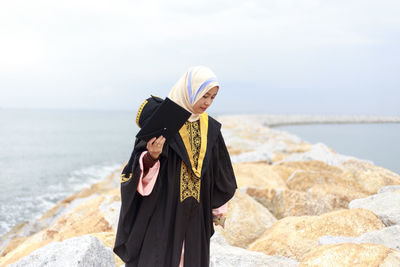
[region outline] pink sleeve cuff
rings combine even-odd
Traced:
[[[212,214],[216,216],[220,215],[221,214],[226,214],[227,212],[227,210],[228,206],[226,202],[225,204],[219,207],[220,208],[212,209]]]
[[[155,163],[153,167],[150,168],[147,174],[143,178],[144,171],[143,162],[143,158],[146,153],[148,153],[147,151],[143,151],[139,159],[140,168],[141,172],[138,185],[137,187],[137,191],[143,196],[147,196],[151,193],[156,182],[160,167],[160,163],[159,160]]]

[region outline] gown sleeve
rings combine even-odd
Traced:
[[[215,151],[214,166],[214,180],[212,192],[212,201],[211,203],[212,209],[216,209],[222,206],[230,200],[233,196],[237,187],[236,180],[233,169],[229,154],[227,149],[221,131],[218,135]]]
[[[138,184],[137,190],[142,196],[146,196],[150,195],[157,179],[160,167],[160,163],[159,160],[146,164],[153,164],[152,166],[146,165],[145,157],[149,155],[147,151],[146,152],[142,152],[139,161],[141,171]]]
[[[228,208],[228,204],[226,202],[225,204],[218,208],[212,209],[212,214],[216,216],[223,215],[227,213]]]
[[[142,152],[146,150],[146,143],[137,139],[135,143],[134,149],[128,162],[123,169],[121,176],[121,207],[117,231],[116,235],[116,239],[113,250],[123,261],[127,262],[136,258],[139,254],[144,238],[146,232],[147,226],[154,211],[158,194],[157,181],[150,195],[144,197],[137,191],[141,170],[139,160]]]

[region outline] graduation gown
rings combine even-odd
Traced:
[[[158,177],[151,193],[147,196],[143,196],[136,191],[140,174],[139,158],[142,152],[146,150],[146,145],[144,141],[136,140],[134,149],[130,158],[121,175],[121,208],[114,251],[128,266],[175,267],[179,265],[183,242],[184,240],[184,263],[186,267],[209,266],[209,257],[210,239],[214,232],[212,217],[212,209],[220,207],[232,198],[237,187],[235,178],[229,155],[220,130],[221,124],[204,112],[200,117],[201,146],[197,162],[193,162],[187,138],[182,130],[164,145],[160,159],[160,167]]]

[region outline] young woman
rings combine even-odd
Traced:
[[[183,266],[197,267],[209,266],[209,255],[210,239],[214,232],[213,220],[215,224],[226,212],[228,200],[232,198],[237,187],[229,155],[220,130],[221,124],[205,113],[219,92],[219,85],[214,74],[209,68],[200,66],[189,69],[173,87],[168,97],[191,113],[190,117],[174,138],[166,143],[164,137],[153,138],[148,142],[137,140],[130,159],[121,175],[121,209],[114,251],[128,266],[172,267]],[[140,128],[162,99],[154,97],[147,100],[138,111],[137,122]]]

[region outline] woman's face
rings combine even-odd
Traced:
[[[219,87],[218,86],[214,86],[216,87],[211,88],[204,96],[197,101],[193,107],[194,113],[196,114],[200,114],[206,111],[207,108],[211,106],[212,103],[218,92]]]

